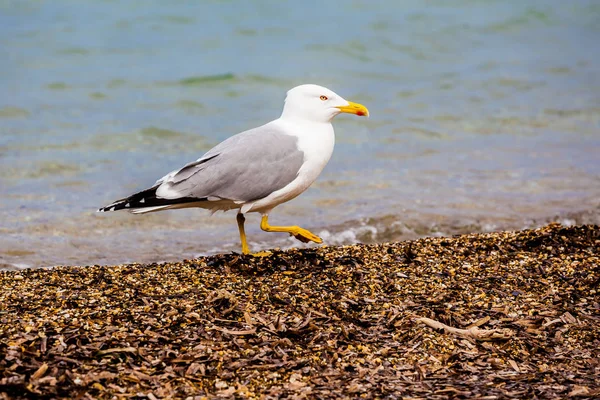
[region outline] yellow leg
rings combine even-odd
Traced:
[[[242,213],[238,213],[236,218],[237,220],[240,237],[241,241],[242,249],[242,253],[245,254],[249,254],[249,250],[246,238],[245,231],[244,227],[245,219],[244,215]]]
[[[297,226],[270,226],[268,223],[268,215],[263,215],[261,221],[261,229],[268,232],[285,232],[289,233],[295,237],[299,240],[305,243],[312,241],[316,243],[322,243],[322,239],[309,231],[305,229],[301,228]]]

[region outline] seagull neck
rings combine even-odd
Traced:
[[[279,119],[282,123],[287,124],[302,125],[307,126],[305,125],[318,126],[331,125],[331,120],[327,121],[317,121],[313,120],[300,116],[289,113],[284,112]]]

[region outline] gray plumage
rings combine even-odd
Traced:
[[[189,204],[208,201],[207,208],[215,208],[230,209],[230,205],[218,206],[219,200],[240,203],[261,199],[291,183],[297,177],[304,160],[304,154],[297,146],[297,137],[286,134],[271,123],[231,137],[220,143],[196,161],[189,163],[182,168],[172,172],[157,181],[153,187],[117,201],[99,210],[103,212],[127,209],[133,213],[152,211],[167,207],[184,206]]]
[[[178,171],[169,174],[157,182],[158,186],[156,193],[157,197],[168,199],[183,198],[217,198],[238,201],[250,201],[263,198],[284,187],[295,179],[304,160],[304,153],[297,148],[297,138],[282,132],[272,125],[268,125],[243,132],[229,138],[213,148],[200,159],[188,164]]]

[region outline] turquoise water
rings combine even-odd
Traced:
[[[278,117],[286,90],[301,83],[315,83],[327,86],[346,98],[369,106],[371,119],[343,115],[335,119],[336,147],[332,160],[313,187],[297,199],[278,208],[271,217],[271,223],[301,225],[323,236],[327,244],[399,240],[421,236],[531,227],[556,219],[565,223],[600,222],[600,4],[596,1],[486,1],[482,0],[301,2],[187,1],[15,1],[0,1],[0,265],[18,267],[172,260],[217,252],[239,251],[235,213],[211,215],[204,210],[178,210],[139,216],[126,213],[96,214],[96,208],[149,185],[164,174],[196,158],[224,138]],[[282,235],[261,232],[257,215],[248,216],[247,230],[253,250],[300,244]]]

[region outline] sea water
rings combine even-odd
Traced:
[[[327,86],[347,99],[365,104],[372,113],[369,119],[344,114],[335,118],[336,147],[330,163],[309,191],[272,212],[270,223],[284,225],[297,224],[322,236],[326,244],[393,241],[425,236],[533,227],[555,220],[567,224],[600,222],[600,3],[596,1],[503,0],[305,1],[252,2],[248,1],[41,1],[0,1],[0,268],[176,260],[206,254],[240,250],[234,212],[213,215],[203,210],[176,210],[139,216],[124,212],[97,214],[95,209],[151,185],[164,174],[200,157],[206,150],[231,135],[278,118],[287,89],[306,82]],[[301,245],[284,234],[261,232],[258,215],[250,214],[246,224],[252,250]]]

